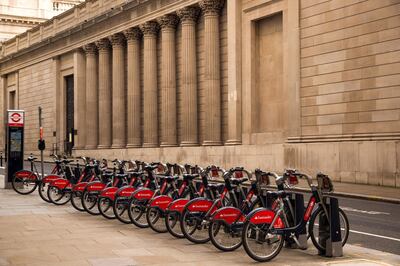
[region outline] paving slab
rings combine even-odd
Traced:
[[[96,266],[111,265],[172,265],[176,266],[191,265],[254,265],[255,263],[242,249],[229,253],[218,252],[211,244],[197,245],[190,243],[184,239],[176,239],[168,234],[158,234],[148,229],[140,229],[130,225],[123,224],[116,220],[107,220],[100,216],[94,216],[76,211],[70,205],[62,206],[56,206],[43,202],[36,193],[25,196],[17,194],[13,191],[0,189],[0,265],[92,265]],[[344,249],[344,256],[339,258],[326,258],[317,255],[317,251],[310,244],[308,250],[284,249],[278,257],[267,265],[330,265],[334,266],[349,265],[400,265],[400,256],[355,246],[347,245]]]

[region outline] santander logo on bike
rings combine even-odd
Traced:
[[[263,219],[268,220],[272,219],[272,216],[268,215],[269,216],[256,216],[255,215],[254,220],[259,220]]]

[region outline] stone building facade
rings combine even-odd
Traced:
[[[13,38],[16,35],[22,33],[55,16],[67,10],[80,3],[85,0],[32,0],[26,1],[4,0],[0,0],[0,42]]]
[[[61,150],[72,147],[64,144],[73,143],[73,154],[97,157],[154,160],[195,163],[202,165],[215,164],[227,167],[239,165],[281,171],[286,167],[294,167],[310,173],[322,170],[338,181],[400,187],[400,1],[396,0],[142,0],[88,0],[82,4],[5,43],[0,59],[1,87],[1,110],[13,107],[26,110],[26,153],[35,152],[38,135],[37,106],[43,106],[45,134],[49,153],[53,143]]]

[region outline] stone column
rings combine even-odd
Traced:
[[[228,45],[228,139],[225,143],[225,145],[236,145],[241,144],[242,133],[241,103],[241,79],[242,75],[241,70],[241,35],[241,17],[242,7],[241,0],[232,0],[227,2]]]
[[[96,42],[96,45],[98,49],[99,57],[99,120],[99,143],[98,148],[110,148],[112,143],[112,110],[111,99],[112,95],[111,84],[111,58],[110,60],[111,52],[110,50],[111,46],[109,41],[106,37]]]
[[[204,49],[205,53],[205,70],[206,104],[205,127],[205,131],[203,145],[221,145],[221,93],[220,60],[220,45],[219,22],[219,14],[224,2],[220,0],[202,0],[199,4],[203,12],[204,16],[205,29],[204,36],[205,45]]]
[[[86,140],[86,69],[85,56],[82,49],[76,49],[73,56],[74,60],[74,121],[74,125],[77,130],[77,136],[75,136],[75,149],[84,149]]]
[[[182,112],[182,127],[181,146],[191,146],[198,145],[198,112],[197,77],[196,54],[196,22],[200,10],[195,7],[186,7],[176,12],[180,18],[182,27],[182,35],[181,39],[182,43]]]
[[[177,123],[176,78],[176,61],[175,48],[176,50],[175,41],[175,31],[178,20],[177,16],[173,14],[167,14],[158,19],[158,22],[161,27],[162,49],[162,54],[161,93],[161,136],[160,140],[161,140],[160,146],[177,146]]]
[[[6,93],[5,95],[6,87],[6,75],[1,75],[0,78],[0,121],[2,121],[0,124],[0,151],[3,152],[3,158],[5,155],[5,139],[6,135],[5,126],[6,121],[5,120],[5,105]]]
[[[154,147],[158,146],[158,108],[157,85],[157,34],[159,27],[156,21],[149,21],[140,26],[144,36],[144,126],[143,147]]]
[[[112,46],[112,148],[125,148],[126,144],[126,98],[125,81],[124,58],[124,53],[125,39],[123,33],[118,33],[111,36],[110,39]]]
[[[127,123],[128,127],[127,138],[127,148],[138,147],[142,146],[141,135],[141,98],[140,75],[140,41],[142,33],[138,27],[134,27],[123,32],[127,40],[127,71],[128,75],[127,84]]]
[[[97,71],[97,49],[95,43],[91,43],[83,46],[86,56],[86,144],[85,149],[96,149],[98,144],[98,122],[99,118],[98,113],[98,88],[97,84],[98,80]]]

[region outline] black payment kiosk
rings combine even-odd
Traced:
[[[20,110],[8,110],[7,113],[8,118],[7,129],[7,165],[7,177],[8,184],[6,184],[7,189],[12,181],[13,174],[18,171],[23,169],[24,149],[23,150],[24,138],[24,111]]]

